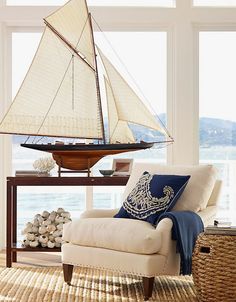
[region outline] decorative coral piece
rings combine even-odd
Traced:
[[[38,246],[52,248],[56,247],[60,247],[63,242],[62,237],[62,231],[64,223],[71,222],[70,213],[62,208],[58,208],[57,211],[50,212],[44,210],[42,214],[36,214],[31,222],[26,223],[25,227],[22,231],[25,237],[22,243],[25,246],[36,247]]]
[[[55,166],[55,161],[50,157],[43,157],[45,158],[40,158],[33,163],[33,165],[34,169],[42,173],[49,173]]]

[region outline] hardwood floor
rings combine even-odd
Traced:
[[[37,252],[18,252],[17,255],[18,259],[17,263],[13,263],[13,267],[21,267],[30,266],[34,267],[45,266],[61,266],[61,257],[60,253],[56,253],[48,252],[50,253],[44,252],[43,253]],[[5,250],[1,250],[3,251],[0,251],[0,267],[5,267],[6,265],[6,261]]]

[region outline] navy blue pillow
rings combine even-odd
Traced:
[[[184,190],[189,180],[190,176],[170,175],[153,175],[148,172],[144,172],[135,186],[124,202],[118,213],[113,217],[118,218],[126,218],[143,220],[155,225],[159,217],[163,212],[169,211],[175,206],[176,202]]]

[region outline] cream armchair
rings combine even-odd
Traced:
[[[172,221],[167,218],[160,221],[156,228],[146,222],[137,220],[112,218],[118,212],[118,208],[113,210],[92,210],[86,211],[81,215],[80,219],[76,219],[72,222],[65,225],[63,232],[63,239],[67,242],[62,245],[62,259],[65,282],[70,283],[72,278],[73,266],[88,267],[115,271],[119,273],[125,273],[142,276],[144,289],[144,300],[148,300],[152,295],[154,277],[158,275],[178,275],[180,270],[180,258],[176,251],[176,243],[171,238]],[[131,175],[124,192],[124,198],[128,195],[139,178],[144,171],[148,171],[151,173],[168,174],[191,175],[189,182],[174,208],[174,210],[191,210],[197,212],[201,217],[205,225],[212,223],[216,213],[216,207],[219,196],[222,181],[216,180],[216,170],[211,166],[168,166],[153,164],[143,164],[139,163],[134,165]]]

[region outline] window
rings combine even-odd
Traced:
[[[236,60],[235,56],[236,48],[236,32],[201,32],[199,38],[199,95],[200,117],[200,162],[211,162],[219,168],[220,174],[224,182],[223,196],[220,205],[220,215],[225,217],[230,216],[235,212],[235,202],[236,192],[235,187],[236,175],[235,171],[236,161],[236,125],[235,100],[236,96],[235,85],[235,80]]]
[[[201,6],[218,7],[225,7],[236,6],[236,0],[193,0],[194,5],[197,6]]]

